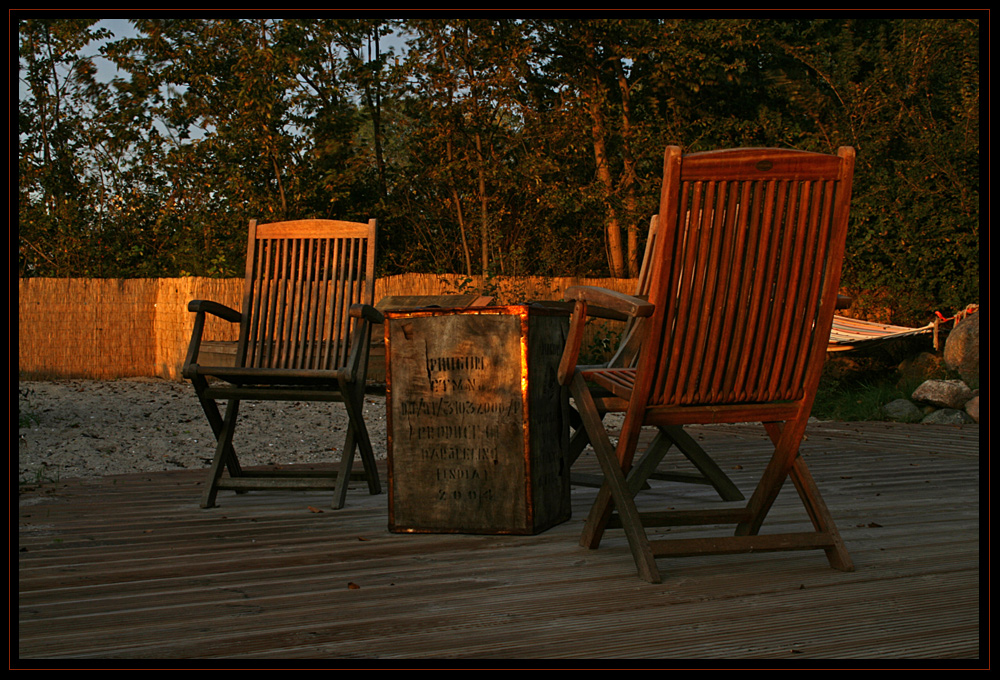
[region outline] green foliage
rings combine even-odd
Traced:
[[[917,387],[927,379],[947,377],[941,361],[920,362],[921,352],[931,346],[927,337],[900,340],[847,354],[836,353],[827,356],[811,415],[822,420],[851,421],[872,421],[887,420],[881,408],[896,399],[909,399]]]
[[[814,149],[819,141],[831,148],[845,143],[859,151],[843,284],[859,299],[876,292],[880,298],[891,297],[891,311],[885,321],[924,324],[936,309],[950,313],[979,300],[979,26],[975,19],[903,19],[895,20],[818,20],[793,22],[774,35],[781,56],[772,66],[779,87],[799,109],[800,146]]]
[[[820,384],[811,415],[821,420],[829,420],[846,422],[861,421],[876,421],[887,420],[881,408],[895,399],[908,399],[910,395],[889,380],[878,380],[849,384],[845,384],[834,381],[823,380]]]
[[[603,365],[610,361],[619,347],[622,339],[623,327],[621,323],[609,322],[597,319],[590,319],[587,323],[589,330],[588,335],[589,339],[581,348],[579,365]]]
[[[401,22],[365,19],[133,19],[134,36],[110,36],[93,19],[19,19],[18,271],[20,276],[238,276],[242,270],[246,221],[311,217],[380,220],[379,271],[461,272],[466,275],[626,275],[636,270],[649,217],[657,207],[663,148],[676,143],[692,151],[735,146],[793,147],[825,152],[850,144],[859,152],[843,287],[870,316],[901,323],[925,323],[931,311],[951,312],[979,298],[979,18],[963,17],[736,19],[424,19]],[[120,74],[108,83],[95,77],[99,53],[116,65]],[[408,41],[404,53],[384,48],[393,31]]]

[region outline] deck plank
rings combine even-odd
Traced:
[[[822,553],[812,551],[659,560],[664,582],[652,585],[638,579],[622,533],[610,531],[599,551],[587,551],[576,544],[595,489],[573,488],[573,519],[536,536],[413,535],[388,532],[385,495],[370,497],[360,484],[352,485],[346,508],[330,511],[328,492],[272,491],[221,495],[218,509],[198,508],[203,471],[180,471],[61,482],[23,491],[19,498],[17,651],[21,661],[52,659],[621,659],[978,659],[980,652],[979,427],[828,423],[810,425],[802,448],[854,560],[855,573],[830,570]],[[759,428],[714,426],[691,429],[744,491],[767,459],[768,441]],[[712,500],[709,488],[653,481],[654,488],[639,495],[639,507]],[[769,526],[786,531],[809,525],[789,485],[780,495]],[[586,453],[578,465],[597,471],[592,454]],[[679,527],[669,535],[694,535],[703,529]]]

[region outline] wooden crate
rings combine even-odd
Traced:
[[[474,294],[443,294],[441,295],[395,295],[383,297],[375,306],[378,310],[384,313],[395,310],[409,310],[429,308],[442,308],[455,309],[484,306],[490,303],[491,297]],[[385,383],[385,358],[384,329],[381,324],[373,324],[367,372],[367,382],[372,383]]]
[[[569,471],[566,459],[568,432],[566,392],[557,385],[556,372],[568,329],[568,314],[563,310],[534,306],[516,306],[386,313],[389,529],[395,532],[443,532],[497,534],[536,534],[570,517]]]

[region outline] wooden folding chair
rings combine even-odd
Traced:
[[[304,220],[259,225],[250,221],[242,312],[209,301],[193,300],[188,308],[197,315],[182,375],[191,380],[218,443],[201,504],[204,508],[213,507],[219,489],[302,488],[335,490],[333,508],[343,507],[356,449],[359,451],[370,494],[382,492],[362,409],[372,323],[382,323],[382,315],[374,307],[375,220],[364,223],[324,220]],[[289,473],[281,471],[254,472],[242,469],[232,443],[241,400],[341,401],[350,419],[339,472]],[[234,366],[199,366],[199,350],[207,313],[241,325]],[[215,399],[227,400],[225,415],[221,415]]]
[[[683,155],[678,147],[667,147],[649,301],[587,287],[570,288],[565,296],[576,301],[567,345],[559,370],[559,382],[570,387],[605,479],[586,522],[580,544],[596,549],[607,527],[624,528],[640,577],[654,583],[660,580],[655,557],[821,548],[834,568],[851,570],[853,565],[830,514],[798,450],[820,378],[836,302],[846,234],[854,161],[853,148],[841,148],[836,156],[790,150],[741,149]],[[628,478],[642,427],[760,421],[776,447],[749,501],[741,508],[681,510],[639,514]],[[635,368],[577,369],[577,359],[588,303],[611,307],[646,320],[645,336]],[[759,531],[787,477],[791,477],[815,531],[761,535]],[[646,526],[735,525],[735,532],[724,537],[648,540]],[[613,446],[602,424],[601,410],[625,413],[617,446]],[[611,394],[598,405],[592,394],[602,391]]]
[[[636,489],[646,488],[648,479],[675,482],[711,485],[724,501],[744,501],[744,497],[735,484],[701,446],[679,426],[661,426],[652,442],[630,472],[630,485]],[[627,317],[608,308],[588,307],[588,315],[623,320],[625,324],[619,345],[614,355],[602,368],[633,368],[644,337],[645,319],[641,317]],[[635,291],[635,297],[648,298],[652,257],[658,230],[658,215],[653,215],[650,221],[644,254]],[[575,412],[571,412],[574,431],[569,444],[568,455],[571,465],[576,461],[590,442],[587,432]],[[694,465],[695,471],[662,471],[657,468],[673,445]],[[576,472],[571,477],[573,484],[580,486],[601,486],[600,476]],[[604,398],[611,394],[593,394],[602,419],[607,411],[601,407]],[[581,369],[599,368],[592,365]]]

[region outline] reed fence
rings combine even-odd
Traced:
[[[190,299],[209,299],[240,309],[243,279],[219,279],[190,277],[155,279],[64,279],[32,278],[19,280],[18,311],[18,375],[27,379],[159,377],[178,381],[195,316],[186,310]],[[558,300],[570,285],[598,285],[627,293],[635,289],[635,279],[611,279],[520,277],[490,278],[411,273],[377,279],[375,300],[394,295],[435,295],[474,292],[493,296],[496,302],[504,304],[535,300]],[[212,318],[205,326],[205,341],[236,341],[237,326]],[[614,326],[595,329],[591,337],[613,336]]]

